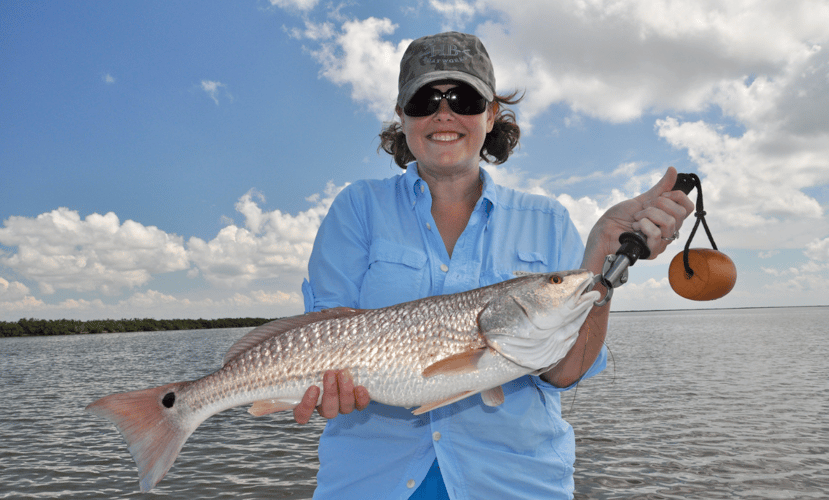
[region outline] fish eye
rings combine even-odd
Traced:
[[[560,284],[564,281],[563,280],[560,276],[556,275],[555,275],[551,277],[550,282],[553,284]]]
[[[166,408],[172,408],[175,402],[176,398],[175,394],[173,392],[169,392],[163,397],[162,402],[163,406]]]

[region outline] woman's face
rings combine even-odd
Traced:
[[[457,169],[467,170],[473,168],[476,172],[480,159],[480,152],[487,133],[492,130],[495,118],[492,105],[487,105],[485,112],[475,115],[463,115],[452,112],[446,99],[442,99],[436,112],[428,116],[418,117],[408,116],[398,106],[397,111],[408,146],[418,163],[419,168],[448,174]],[[444,93],[458,85],[452,82],[430,86]]]

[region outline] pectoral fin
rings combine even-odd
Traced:
[[[423,370],[422,375],[427,378],[438,374],[449,375],[458,375],[473,372],[477,370],[479,361],[488,348],[484,347],[464,352],[445,358],[427,367]]]
[[[268,400],[262,400],[254,402],[248,412],[252,415],[257,417],[280,411],[291,410],[299,404],[299,401],[289,400],[270,399]]]

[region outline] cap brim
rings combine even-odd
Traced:
[[[416,78],[407,84],[399,93],[397,103],[401,108],[405,106],[415,93],[424,86],[430,83],[442,80],[456,80],[470,85],[488,101],[492,102],[494,98],[493,90],[480,79],[468,73],[451,70],[440,70],[427,73]]]

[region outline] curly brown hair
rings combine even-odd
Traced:
[[[517,91],[507,95],[495,95],[492,103],[496,116],[492,131],[487,134],[480,152],[481,159],[492,164],[499,165],[507,161],[513,150],[519,145],[520,131],[514,112],[504,106],[517,104],[524,96]],[[408,147],[405,135],[399,122],[393,121],[386,126],[380,133],[380,144],[377,151],[382,150],[390,154],[398,166],[405,170],[408,163],[416,159]]]

